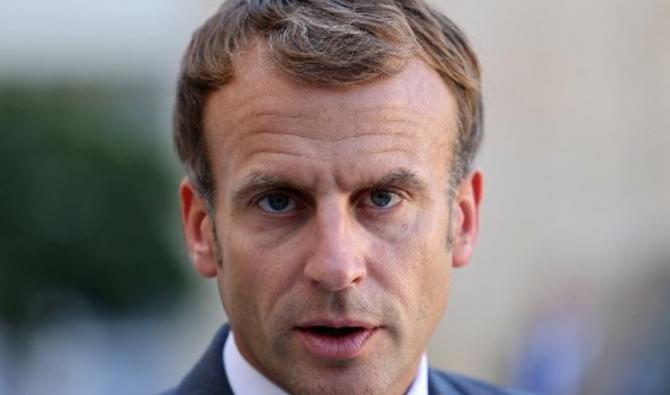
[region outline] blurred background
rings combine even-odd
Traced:
[[[480,157],[486,183],[481,235],[472,264],[455,273],[449,310],[430,346],[429,356],[434,366],[549,395],[617,394],[670,394],[670,23],[669,0],[466,1],[433,1],[467,32],[483,63],[486,103],[486,138]],[[224,319],[215,284],[196,276],[184,251],[179,227],[176,190],[181,173],[170,142],[170,118],[179,59],[194,29],[219,6],[219,1],[121,0],[114,2],[1,0],[0,15],[0,394],[152,394],[176,384],[198,358]]]

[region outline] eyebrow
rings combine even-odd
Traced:
[[[298,191],[307,191],[309,187],[290,181],[278,176],[257,172],[253,172],[247,176],[237,185],[233,187],[233,196],[235,201],[243,201],[247,199],[251,196],[261,191],[275,190],[280,189],[288,189]],[[426,188],[428,184],[416,173],[405,168],[400,168],[387,173],[380,177],[368,180],[359,185],[356,189],[361,190],[394,185],[402,186],[406,188],[417,190],[421,190]]]
[[[416,172],[403,168],[399,168],[388,173],[379,178],[374,179],[364,183],[363,182],[362,189],[368,189],[376,187],[381,187],[389,185],[397,185],[416,190],[425,189],[428,185]]]
[[[286,180],[280,177],[268,174],[257,172],[253,172],[247,176],[237,185],[233,187],[233,194],[234,200],[239,201],[245,200],[257,192],[278,189],[306,190],[304,186]]]

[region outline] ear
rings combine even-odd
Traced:
[[[479,211],[483,190],[483,176],[480,170],[478,169],[468,175],[460,184],[456,192],[454,207],[456,211],[453,220],[453,267],[461,267],[466,265],[470,258],[477,239],[479,228]]]
[[[204,277],[215,277],[217,273],[217,265],[212,224],[206,204],[203,198],[201,198],[188,178],[184,178],[180,183],[179,192],[181,207],[181,211],[182,225],[186,244],[193,264],[196,271]]]

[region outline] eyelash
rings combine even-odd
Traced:
[[[287,197],[296,206],[294,210],[290,211],[291,212],[306,206],[304,199],[298,198],[295,193],[288,191],[279,189],[281,190],[273,190],[265,192],[259,195],[251,200],[251,205],[258,208],[262,211],[272,215],[287,215],[283,212],[272,212],[264,210],[260,207],[261,202],[265,199],[273,195],[283,195]]]
[[[296,194],[290,191],[282,190],[270,190],[272,191],[265,192],[252,199],[251,204],[267,214],[278,216],[293,212],[308,205],[303,198],[297,197]],[[386,187],[377,187],[366,191],[359,194],[354,201],[358,203],[356,205],[375,212],[378,215],[382,215],[390,211],[397,206],[403,203],[407,198],[405,194],[392,188]],[[273,212],[260,208],[261,201],[273,195],[284,195],[296,205],[296,208],[287,212]],[[370,199],[373,193],[378,193],[380,192],[392,194],[394,198],[398,198],[397,202],[388,207],[373,207],[375,206],[365,204],[365,199]]]

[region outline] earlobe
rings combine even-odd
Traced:
[[[458,189],[456,194],[454,224],[453,267],[461,267],[466,265],[470,258],[477,239],[479,228],[479,211],[483,190],[483,177],[481,171],[477,169],[471,173],[463,180]]]
[[[181,207],[181,212],[182,224],[186,245],[193,264],[196,271],[201,275],[205,277],[215,277],[217,274],[217,266],[212,225],[211,219],[204,200],[199,196],[191,182],[188,178],[184,178],[180,183],[179,192]]]

